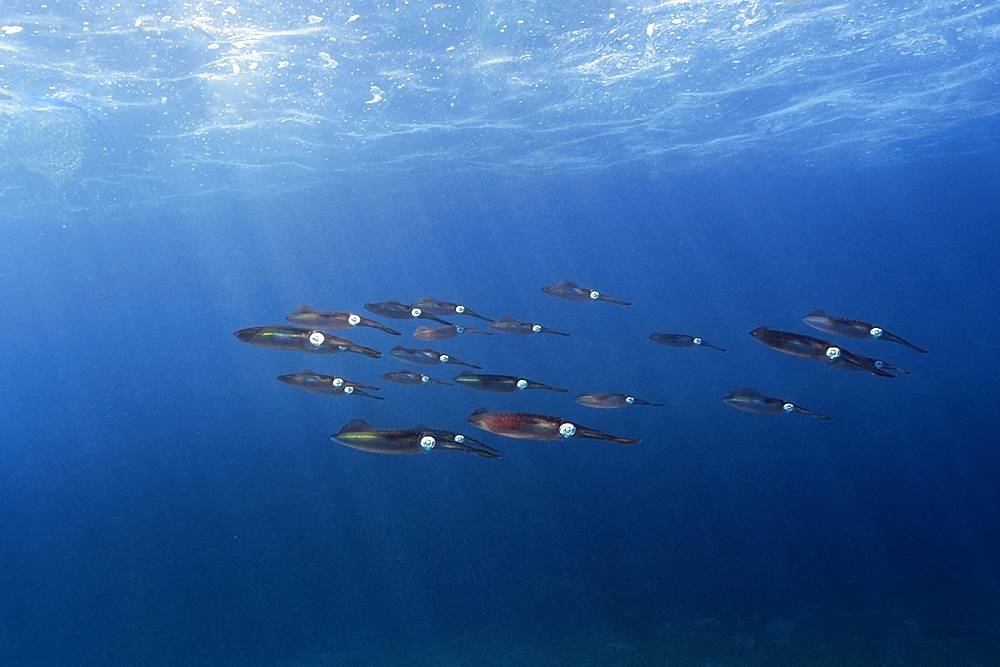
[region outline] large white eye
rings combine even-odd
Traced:
[[[694,345],[701,345],[703,341],[702,340],[702,339],[698,337],[694,337],[692,341]]]
[[[836,359],[841,356],[841,351],[838,347],[834,346],[830,346],[826,351],[826,355],[831,361]]]
[[[630,396],[628,396],[625,398],[625,402],[628,404],[633,404],[635,400],[634,397]]]
[[[566,438],[572,437],[576,432],[576,427],[574,424],[567,422],[560,424],[558,431],[560,436]]]
[[[453,437],[454,442],[461,444],[465,442],[466,439],[464,435],[455,433],[454,438]]]
[[[456,313],[461,314],[465,312],[466,308],[462,305],[456,305],[455,309]]]
[[[784,403],[782,407],[783,412],[788,413],[790,413],[794,411],[794,405],[790,403]]]
[[[430,435],[425,435],[420,438],[419,443],[420,447],[427,451],[429,451],[435,447],[436,441],[434,437]]]
[[[592,292],[591,290],[589,295],[590,299],[595,300],[599,298],[600,297],[600,293],[598,291],[594,290]]]
[[[884,362],[880,360],[876,360],[873,365],[877,368],[879,369],[883,368],[884,364]]]
[[[344,388],[343,392],[346,394],[351,394],[355,391],[353,386],[348,386]]]
[[[423,375],[421,375],[420,378],[421,383],[425,383],[429,382],[430,379],[429,376]]]
[[[441,354],[438,358],[441,363],[448,363],[450,359],[449,355],[445,354]]]
[[[883,330],[878,327],[872,327],[869,332],[870,336],[877,338],[883,336]]]
[[[361,318],[359,315],[351,313],[348,318],[348,322],[352,327],[357,325],[361,322]]]
[[[340,388],[344,383],[343,379],[339,377],[335,377],[332,381],[332,386]]]
[[[320,332],[315,332],[315,331],[309,334],[308,340],[313,346],[318,347],[322,345],[325,340],[325,336]]]
[[[542,331],[542,327],[538,324],[534,324],[531,328],[533,333],[538,333]]]
[[[462,326],[456,326],[454,331],[458,334],[464,334],[466,329]]]
[[[528,382],[524,379],[518,379],[516,383],[516,385],[517,389],[522,390],[528,387]]]
[[[422,313],[421,309],[415,307],[411,309],[410,313],[412,317],[416,318],[420,317]]]

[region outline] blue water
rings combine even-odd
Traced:
[[[808,0],[800,4],[708,3],[567,9],[555,3],[287,5],[87,5],[71,11],[4,4],[0,18],[0,222],[0,332],[0,664],[21,667],[445,665],[987,665],[1000,663],[1000,464],[995,423],[1000,158],[994,85],[1000,53],[997,9],[941,3],[863,9]],[[404,336],[367,329],[335,333],[384,352],[382,359],[274,351],[244,344],[231,335],[240,328],[280,323],[297,304],[363,313],[364,303],[427,296],[569,332],[571,336],[467,336],[428,345],[410,338],[417,323],[381,319]],[[930,351],[926,356],[889,342],[835,339],[844,348],[911,370],[891,380],[779,354],[747,335],[757,325],[826,337],[800,321],[815,308],[877,324]],[[571,391],[486,394],[455,386],[392,386],[377,375],[405,367],[386,353],[395,345],[436,348],[497,373],[518,375]],[[382,456],[340,446],[329,436],[358,417],[378,428],[430,427],[464,432],[500,449],[499,461],[442,450],[414,456]],[[480,407],[551,415],[642,442],[512,440],[476,430],[465,419]],[[274,379],[306,368],[380,386],[385,400],[307,394]],[[721,398],[743,386],[834,417],[764,416],[733,410]],[[564,303],[540,289],[568,279],[634,304]],[[623,392],[665,405],[600,411],[572,402],[580,392]],[[729,350],[673,349],[649,341],[651,332],[692,333]],[[423,371],[449,382],[462,368],[446,366]]]

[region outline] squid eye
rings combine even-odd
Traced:
[[[423,375],[420,376],[420,380],[422,383],[426,383],[430,380],[429,376]]]
[[[872,327],[869,332],[870,336],[877,338],[882,336],[884,332],[881,328],[877,327]]]
[[[630,396],[627,396],[625,399],[625,403],[629,404],[633,404],[635,400],[634,397]]]
[[[455,310],[456,313],[461,314],[465,312],[466,308],[462,305],[456,305]]]
[[[841,356],[841,351],[838,347],[834,346],[830,346],[826,351],[826,355],[831,361],[836,359]]]
[[[455,434],[453,439],[454,441],[455,442],[460,444],[464,443],[466,439],[464,435],[460,434]]]
[[[434,437],[430,435],[425,435],[420,438],[419,443],[420,447],[425,450],[429,451],[435,447],[436,441]]]
[[[599,298],[600,297],[600,293],[598,291],[594,290],[590,291],[589,295],[590,299],[595,300]]]
[[[701,345],[703,341],[702,340],[702,339],[698,337],[694,337],[692,341],[694,345]]]
[[[360,316],[356,314],[350,314],[348,318],[348,322],[351,326],[355,326],[359,324],[361,320]]]
[[[449,355],[445,354],[441,354],[438,358],[441,363],[448,363],[450,359]]]
[[[351,394],[355,391],[353,386],[348,386],[344,388],[343,392],[346,394]]]
[[[464,334],[466,329],[462,326],[458,326],[454,328],[457,334]]]
[[[517,388],[520,390],[527,388],[528,384],[527,380],[522,379],[518,379],[516,383]]]
[[[565,422],[559,426],[558,432],[561,437],[568,438],[573,436],[576,432],[576,427],[573,423]]]
[[[538,333],[542,331],[542,327],[538,324],[534,324],[531,328],[533,333]]]
[[[339,377],[335,377],[332,381],[332,386],[336,387],[340,387],[344,384],[344,380],[343,379]]]
[[[782,407],[783,412],[788,413],[790,413],[794,411],[794,405],[790,403],[784,403]]]
[[[322,345],[325,340],[325,336],[320,332],[311,332],[308,338],[309,341],[313,346],[318,347]]]
[[[420,308],[415,307],[411,309],[410,313],[412,317],[417,318],[421,316],[422,312]]]
[[[879,369],[883,368],[884,364],[885,363],[880,360],[876,360],[873,365],[877,368]]]

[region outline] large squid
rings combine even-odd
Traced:
[[[546,441],[576,437],[609,441],[621,444],[634,444],[640,441],[636,439],[616,436],[583,426],[558,417],[526,413],[504,412],[490,412],[485,408],[479,408],[468,417],[468,421],[478,428],[509,438]]]
[[[374,358],[381,358],[381,352],[323,332],[279,325],[251,327],[233,333],[239,340],[257,346],[276,350],[301,351],[322,354],[333,354],[346,351]]]
[[[890,378],[896,377],[874,364],[875,360],[857,355],[823,340],[800,334],[769,329],[762,326],[751,331],[750,335],[763,345],[787,354],[803,358],[823,361],[836,366],[846,367],[852,365],[877,375]]]

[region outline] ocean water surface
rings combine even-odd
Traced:
[[[667,2],[637,4],[522,2],[93,3],[0,5],[0,332],[0,664],[17,667],[453,665],[984,666],[1000,663],[1000,460],[996,433],[1000,137],[1000,10],[987,3]],[[250,346],[232,334],[248,327],[278,325],[300,305],[368,316],[402,335],[362,327],[325,331],[382,353],[323,355]],[[511,336],[465,314],[443,319],[489,332],[426,343],[411,337],[421,323],[373,315],[364,304],[429,297],[570,334]],[[330,438],[355,418],[377,429],[455,430],[498,450],[498,460],[441,449],[395,457],[346,447]],[[486,393],[459,386],[392,384],[379,375],[407,368],[450,383],[466,366],[410,366],[388,353],[395,345],[438,351],[498,373],[569,390]],[[475,428],[467,418],[478,408],[546,416],[641,442],[631,445],[574,437],[540,441],[507,438]],[[894,368],[892,378],[768,349],[748,334],[759,326],[812,336]],[[815,331],[801,319],[815,309],[878,326],[928,351]],[[304,392],[275,378],[305,370],[379,387],[337,397]],[[721,399],[743,387],[833,418],[737,411]],[[572,400],[582,393],[621,393],[663,405],[597,411]],[[631,304],[568,302],[542,292],[564,279]],[[725,349],[658,346],[652,333],[688,334]]]

